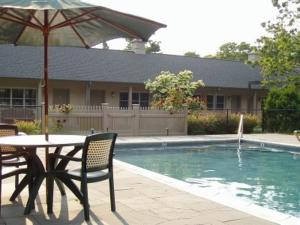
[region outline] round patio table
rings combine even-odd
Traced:
[[[0,137],[0,146],[7,146],[22,147],[29,148],[50,147],[57,147],[74,146],[83,145],[83,144],[85,140],[86,136],[78,135],[49,135],[49,139],[48,142],[45,138],[45,135],[23,135],[19,136],[12,136]]]
[[[38,148],[45,148],[45,165],[42,162],[37,153],[35,158],[39,166],[41,176],[41,182],[37,185],[36,190],[38,191],[39,188],[43,179],[46,178],[46,195],[48,196],[48,185],[49,179],[47,179],[49,170],[48,160],[49,152],[49,148],[53,147],[55,148],[54,152],[59,155],[63,147],[72,146],[74,147],[74,150],[82,148],[85,141],[86,136],[78,135],[49,135],[48,141],[45,139],[45,135],[23,135],[21,136],[12,136],[0,137],[0,147],[3,146],[22,147],[26,151],[31,153],[35,153]],[[37,193],[30,193],[28,202],[25,209],[24,214],[28,214],[34,206],[34,201],[36,197]],[[63,195],[65,194],[63,186],[58,181],[57,183],[58,187]],[[48,203],[48,197],[47,198],[47,205]]]

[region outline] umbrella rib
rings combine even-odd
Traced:
[[[73,25],[71,22],[70,25],[71,28],[75,33],[81,41],[86,48],[87,48],[91,47],[86,43],[84,39],[79,33]],[[67,19],[64,13],[61,11],[62,16],[67,20]]]
[[[90,18],[94,19],[94,18],[98,19],[102,21],[110,26],[111,26],[122,32],[124,32],[128,34],[129,34],[129,36],[136,38],[143,39],[144,41],[144,38],[143,38],[139,35],[123,26],[119,25],[116,24],[107,20],[100,16],[93,15],[94,17],[95,18],[91,17]]]
[[[158,28],[162,27],[166,27],[166,25],[155,21],[151,20],[141,17],[125,13],[117,11],[107,8],[103,7],[103,9],[110,11],[114,13],[118,13],[123,15],[124,16],[129,17],[140,20],[144,21],[145,23],[149,23],[154,25],[158,27]]]
[[[73,18],[70,19],[60,24],[54,25],[56,26],[51,27],[51,30],[61,28],[66,26],[70,26],[75,25],[79,23],[87,22],[93,20],[97,19],[102,21],[107,24],[115,28],[120,31],[127,33],[130,36],[134,38],[143,39],[145,39],[135,33],[129,30],[122,26],[118,25],[106,20],[103,18],[99,16],[91,15],[86,15],[90,17],[89,18],[84,20],[73,22],[72,23]]]
[[[42,27],[43,27],[43,25],[37,18],[34,14],[35,14],[35,11],[30,13],[33,19]]]
[[[50,27],[52,23],[55,19],[60,11],[61,10],[57,10],[51,19],[49,23],[49,25]]]
[[[41,26],[40,28],[39,26],[35,24],[30,22],[31,21],[25,21],[25,20],[14,15],[7,12],[4,12],[1,16],[0,14],[0,19],[8,20],[9,21],[20,24],[27,26],[29,26],[33,28],[41,30]],[[13,18],[4,17],[6,15],[8,16]]]
[[[53,29],[61,28],[62,27],[69,26],[72,21],[79,18],[84,16],[92,12],[98,10],[96,9],[92,9],[90,10],[85,12],[72,18],[66,20],[51,27],[50,26],[51,31]]]
[[[14,42],[14,45],[17,45],[17,43],[19,40],[21,36],[24,32],[26,28],[25,24],[16,38]],[[28,20],[26,21],[30,21],[32,17],[32,15],[31,13],[28,17]]]

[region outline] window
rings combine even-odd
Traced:
[[[70,102],[70,96],[69,89],[53,89],[53,103],[54,105],[69,104]]]
[[[139,93],[132,93],[132,104],[139,104],[140,100],[139,99]]]
[[[149,105],[149,93],[140,93],[140,106],[143,107],[148,107]]]
[[[207,95],[207,109],[213,109],[214,107],[214,96],[212,95]]]
[[[219,109],[224,109],[224,96],[217,96],[216,108]]]
[[[35,106],[37,103],[37,93],[36,89],[18,89],[14,88],[12,89],[7,88],[3,89],[0,89],[0,105],[4,105],[8,106],[12,105],[13,106]]]
[[[132,94],[132,104],[138,104],[142,107],[148,107],[149,105],[149,93],[141,93],[135,92],[133,93]],[[128,96],[128,92],[121,92],[120,95],[120,107],[128,107],[129,101]]]
[[[32,89],[25,89],[25,106],[33,106],[37,105],[37,99],[36,90]]]
[[[95,106],[96,105],[100,105],[105,102],[105,92],[102,90],[91,90],[90,95],[90,104]]]
[[[12,105],[15,106],[22,106],[23,104],[24,90],[22,89],[12,89]]]
[[[128,93],[126,92],[120,92],[120,101],[119,106],[122,107],[128,107]]]
[[[8,89],[0,89],[0,105],[10,105],[10,91],[12,90]]]
[[[149,105],[149,93],[133,93],[132,96],[132,104],[138,104],[142,107],[148,107]]]

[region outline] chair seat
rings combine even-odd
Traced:
[[[2,160],[2,165],[5,166],[15,166],[16,164],[21,165],[26,165],[27,163],[25,158],[21,157],[17,157],[15,158],[4,160]]]
[[[87,177],[88,181],[96,180],[98,181],[104,179],[106,179],[109,175],[109,174],[108,170],[98,170],[100,171],[87,172]],[[71,170],[67,171],[67,174],[74,179],[76,179],[80,180],[81,178],[81,169],[73,169],[75,170]]]

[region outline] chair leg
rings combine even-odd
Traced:
[[[54,178],[55,179],[55,183],[56,183],[62,196],[65,196],[66,195],[65,190],[63,185],[58,179]],[[58,159],[56,159],[51,163],[50,167],[52,170],[56,167],[58,163]],[[60,153],[61,155],[62,147],[58,147],[58,149],[57,147],[54,153],[59,155]]]
[[[114,186],[114,182],[113,175],[112,170],[109,178],[110,197],[111,207],[111,211],[115,211],[116,209],[115,199]]]
[[[35,180],[33,185],[32,190],[29,196],[29,198],[27,202],[26,207],[24,211],[25,216],[26,215],[30,213],[30,212],[34,207],[34,202],[38,193],[38,189],[39,190],[44,178],[46,178],[43,176],[37,176]]]
[[[65,184],[73,193],[80,201],[81,205],[83,202],[83,198],[82,194],[78,188],[75,184],[71,179],[64,176],[57,176],[57,178]]]
[[[19,194],[21,193],[24,188],[28,185],[30,186],[31,184],[30,185],[31,181],[31,177],[29,175],[25,175],[25,176],[21,181],[14,191],[10,198],[10,201],[14,201]],[[30,195],[30,191],[29,189],[29,193]]]
[[[2,201],[2,165],[0,165],[0,217],[1,215]]]
[[[17,188],[19,183],[19,174],[15,175],[15,188]]]
[[[52,214],[53,212],[53,199],[54,183],[54,179],[52,175],[50,175],[48,179],[49,179],[48,187],[47,200],[47,212],[48,214]]]
[[[87,182],[86,178],[82,180],[81,185],[81,190],[83,195],[83,199],[84,215],[85,221],[89,221],[89,210],[88,193]]]

